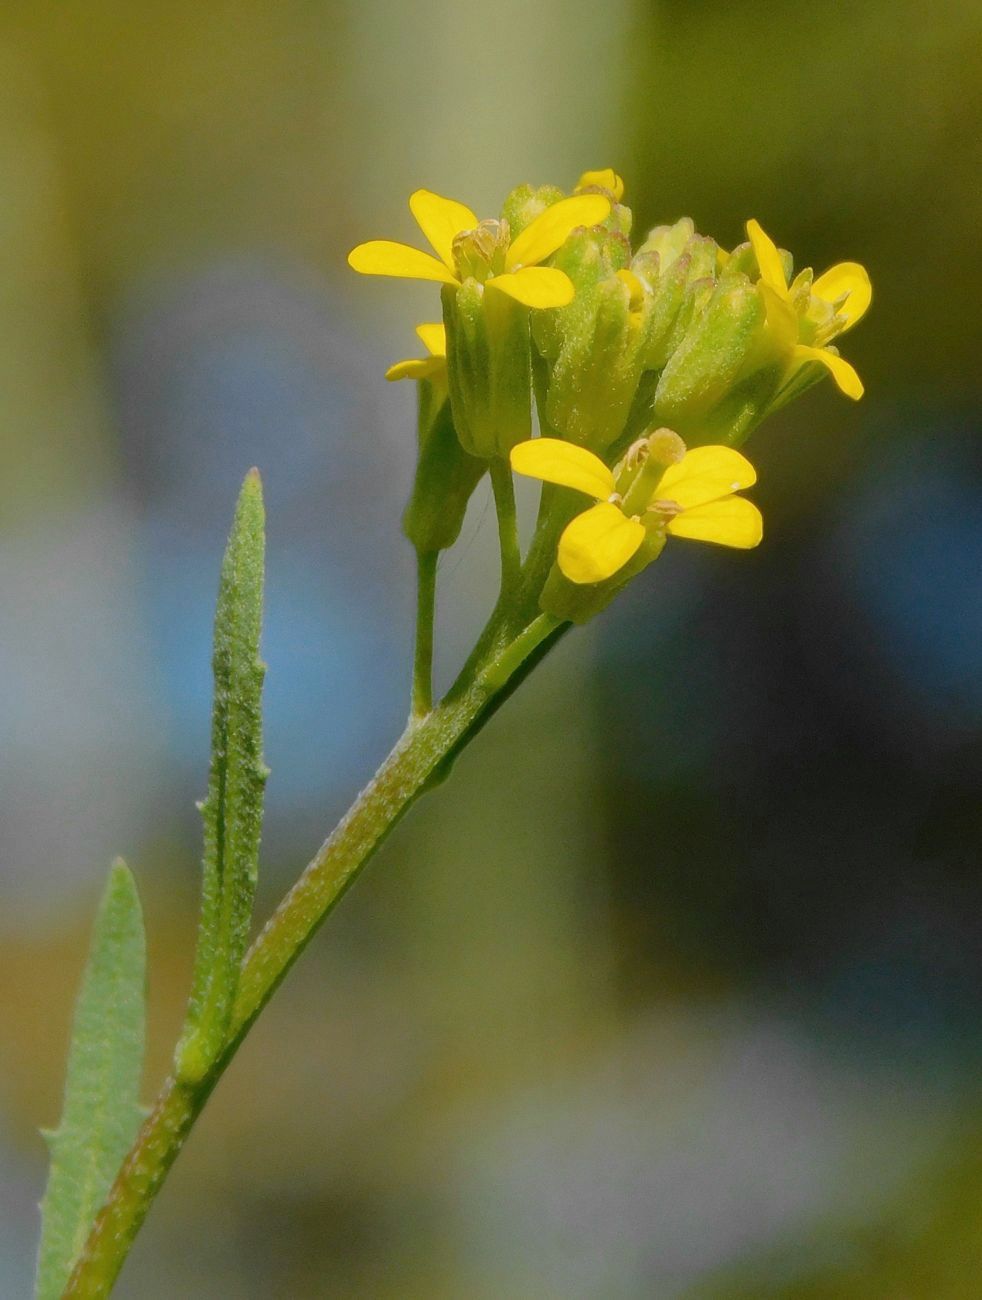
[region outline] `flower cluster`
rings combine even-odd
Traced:
[[[737,448],[763,419],[827,374],[853,400],[864,393],[858,375],[832,344],[864,315],[871,301],[870,277],[856,262],[843,262],[815,277],[809,268],[793,274],[792,259],[751,219],[746,242],[729,251],[697,232],[688,218],[651,230],[634,250],[622,179],[609,169],[584,173],[571,195],[552,187],[521,186],[508,196],[498,217],[484,220],[461,204],[421,189],[410,198],[410,208],[435,255],[387,240],[361,244],[348,256],[351,267],[364,274],[419,278],[440,283],[443,322],[417,328],[429,356],[395,363],[386,377],[420,381],[420,469],[405,528],[420,552],[448,545],[457,535],[469,495],[489,467],[501,514],[501,467],[548,483],[539,527],[553,537],[552,570],[540,585],[540,607],[557,618],[579,621],[592,616],[624,582],[656,557],[670,535],[738,547],[754,547],[763,536],[759,511],[737,492],[754,484],[755,472]],[[595,503],[582,510],[583,493]]]

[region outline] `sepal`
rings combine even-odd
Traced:
[[[654,419],[674,427],[689,444],[704,434],[706,417],[727,398],[755,346],[765,319],[764,304],[756,288],[743,276],[728,277],[717,285],[704,309],[695,316],[679,346],[674,350],[660,376],[654,398]]]
[[[469,279],[460,286],[446,286],[443,291],[444,319],[447,331],[448,374],[453,422],[462,447],[469,455],[484,460],[507,455],[513,445],[531,436],[529,310],[507,295]]]
[[[487,462],[470,455],[461,447],[444,385],[436,394],[428,380],[419,384],[419,452],[413,490],[402,520],[403,531],[417,551],[424,554],[449,548],[457,540],[471,495],[487,469]]]
[[[607,607],[630,581],[659,557],[665,545],[664,531],[646,528],[646,536],[638,550],[628,563],[610,578],[595,584],[572,583],[559,569],[558,562],[554,562],[540,596],[540,609],[559,619],[581,625],[588,622]]]
[[[583,311],[578,321],[570,327],[549,377],[546,411],[547,423],[571,441],[601,452],[617,440],[624,428],[639,383],[651,315],[651,296],[634,280],[635,287],[615,273],[598,283],[592,296],[592,311]]]

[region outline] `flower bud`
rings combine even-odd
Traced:
[[[574,195],[589,193],[598,193],[607,198],[611,205],[611,211],[603,225],[608,231],[622,235],[626,238],[630,237],[633,221],[633,215],[630,208],[621,203],[624,191],[623,179],[610,168],[584,172],[573,191]]]
[[[508,223],[513,239],[517,236],[550,206],[566,197],[563,191],[556,187],[547,185],[536,188],[526,184],[511,191],[504,201],[501,214],[502,220]]]
[[[759,277],[759,270],[756,257],[750,242],[744,242],[733,249],[729,256],[725,266],[724,274],[743,274],[755,280]],[[790,281],[793,271],[793,255],[786,250],[778,249],[786,280]]]
[[[670,354],[669,339],[683,303],[689,268],[688,256],[673,259],[665,269],[660,264],[660,255],[652,250],[645,254],[634,257],[630,268],[650,289],[652,296],[649,331],[642,360],[643,370],[660,370]]]
[[[684,337],[671,355],[658,381],[653,407],[654,418],[672,424],[688,442],[701,437],[706,417],[729,393],[755,345],[765,318],[765,308],[761,296],[744,276],[726,278],[717,285],[704,309],[694,317]]]
[[[638,249],[637,256],[642,257],[650,253],[657,254],[661,271],[666,271],[685,250],[695,235],[695,227],[691,218],[685,217],[670,226],[661,226],[653,228]]]
[[[689,279],[690,283],[706,279],[715,281],[718,264],[717,259],[718,246],[712,238],[698,235],[694,235],[687,244],[685,250],[690,259]]]
[[[453,421],[463,449],[472,456],[487,460],[494,456],[507,456],[512,446],[529,438],[531,432],[529,310],[507,295],[470,278],[461,285],[445,285],[442,296],[447,338],[448,375]]]
[[[607,276],[596,285],[589,307],[574,316],[549,377],[546,404],[546,423],[568,440],[600,452],[616,441],[623,431],[641,376],[651,297],[632,273],[624,271]]]
[[[662,237],[654,230],[639,253],[632,261],[631,268],[640,279],[651,287],[653,298],[650,323],[643,365],[644,370],[661,370],[680,344],[694,315],[710,296],[714,283],[717,247],[712,239],[689,234],[692,222],[684,219],[672,227],[659,228],[666,234]],[[678,249],[681,234],[687,237],[680,253]]]
[[[605,169],[589,170],[582,173],[574,189],[574,194],[580,194],[586,192],[598,192],[608,196],[612,203],[621,201],[624,193],[624,181],[611,167]]]
[[[598,287],[601,281],[629,264],[630,248],[627,240],[616,233],[601,228],[581,229],[572,232],[553,259],[553,265],[566,274],[574,285],[575,298],[568,306],[551,311],[536,313],[533,322],[533,336],[538,351],[550,361],[556,361],[565,342],[587,330],[597,309]]]

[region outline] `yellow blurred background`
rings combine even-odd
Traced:
[[[858,407],[824,384],[753,439],[768,538],[750,557],[671,550],[598,624],[569,637],[397,834],[294,971],[223,1082],[155,1208],[118,1288],[120,1297],[433,1297],[637,1300],[680,1296],[944,1300],[978,1295],[982,1270],[981,1044],[982,448],[978,427],[982,93],[982,3],[875,0],[822,8],[749,0],[464,3],[309,0],[5,3],[0,29],[0,1296],[29,1295],[46,1152],[37,1130],[57,1119],[71,1006],[101,879],[118,851],[138,872],[152,957],[148,1098],[166,1067],[190,978],[208,732],[210,621],[220,553],[239,482],[251,463],[263,470],[269,516],[267,754],[271,767],[259,916],[283,891],[400,731],[408,691],[413,565],[398,524],[413,465],[412,394],[381,379],[436,308],[429,288],[356,280],[343,258],[358,239],[411,236],[406,195],[423,185],[489,213],[521,181],[571,186],[584,168],[617,167],[639,230],[684,214],[729,247],[753,215],[804,265],[861,260],[874,278],[874,310],[845,348],[868,387]],[[482,493],[441,571],[439,675],[447,679],[489,605],[496,558]]]

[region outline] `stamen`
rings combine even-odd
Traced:
[[[683,507],[677,502],[673,500],[664,500],[660,499],[651,502],[647,508],[646,513],[653,513],[668,519],[674,518],[683,512]]]
[[[649,441],[647,437],[642,437],[634,442],[628,449],[624,459],[624,467],[630,470],[635,469],[646,460],[650,452]]]

